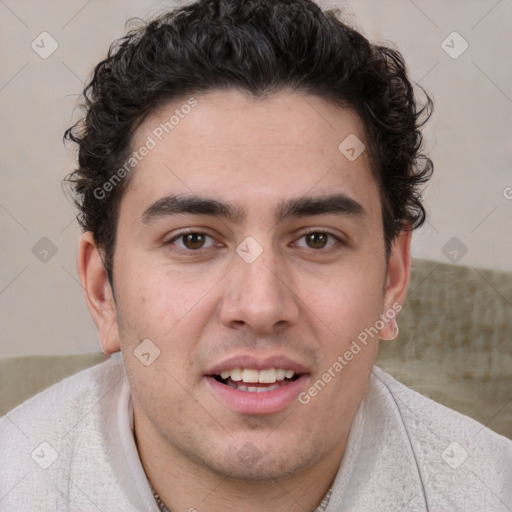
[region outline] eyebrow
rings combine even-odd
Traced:
[[[158,200],[145,210],[141,218],[143,224],[149,224],[150,222],[159,218],[177,214],[186,214],[205,215],[219,217],[235,222],[240,222],[244,217],[244,211],[240,208],[232,204],[221,202],[217,200],[194,195],[169,195]]]
[[[279,204],[275,216],[278,222],[288,218],[332,214],[347,216],[360,217],[367,216],[367,212],[360,203],[344,194],[339,193],[333,195],[314,197],[303,197],[286,201]]]
[[[234,222],[241,222],[245,217],[245,210],[236,205],[197,195],[168,195],[158,200],[146,209],[141,218],[143,224],[148,224],[160,218],[180,214],[205,215],[222,218]],[[280,202],[275,210],[274,215],[277,222],[290,218],[297,218],[311,216],[331,214],[354,217],[367,217],[367,212],[360,203],[344,194],[339,193],[325,196],[313,197],[300,197]]]

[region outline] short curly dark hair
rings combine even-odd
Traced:
[[[78,144],[78,168],[64,179],[72,184],[79,212],[78,220],[84,231],[92,231],[96,244],[103,249],[105,267],[112,286],[112,269],[119,205],[127,184],[127,178],[99,197],[96,191],[109,181],[128,156],[133,133],[146,117],[165,102],[214,89],[236,88],[259,97],[286,89],[315,95],[340,106],[353,109],[364,123],[372,170],[380,189],[386,253],[388,257],[393,241],[401,230],[418,228],[425,221],[425,211],[421,201],[421,189],[431,176],[433,165],[431,160],[421,153],[422,137],[420,129],[431,113],[432,101],[426,93],[423,105],[419,107],[403,59],[399,52],[386,46],[372,45],[364,36],[344,23],[338,9],[323,11],[311,0],[201,0],[160,15],[149,22],[131,30],[127,35],[112,44],[106,58],[96,66],[93,76],[83,92],[85,116],[65,132],[64,138]]]

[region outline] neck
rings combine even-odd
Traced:
[[[245,512],[258,512],[272,510],[285,510],[289,512],[315,511],[321,504],[331,487],[339,467],[346,443],[346,436],[341,447],[337,447],[314,465],[291,477],[260,482],[235,479],[213,473],[200,464],[196,464],[177,450],[156,438],[135,421],[135,433],[140,458],[149,481],[156,494],[170,511],[184,510],[189,511],[233,512],[241,510]],[[144,435],[136,435],[143,431]]]
[[[161,512],[172,512],[163,501],[154,488],[150,481],[149,481],[151,490],[156,502],[158,507]],[[325,512],[331,496],[332,487],[325,495],[318,507],[315,507],[315,512]],[[187,512],[197,512],[197,509],[190,507]]]

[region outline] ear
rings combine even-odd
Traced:
[[[120,350],[119,335],[117,325],[117,316],[113,294],[102,259],[101,253],[94,240],[92,232],[86,232],[80,238],[78,254],[78,270],[80,279],[85,295],[88,308],[98,329],[100,341],[104,352],[109,355]]]
[[[388,263],[385,290],[384,293],[384,309],[383,314],[388,320],[380,331],[380,338],[386,340],[392,340],[398,335],[398,325],[396,321],[396,317],[401,309],[405,298],[409,282],[411,264],[410,247],[412,234],[412,230],[403,230],[395,239],[392,246]]]

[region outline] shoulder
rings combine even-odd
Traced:
[[[467,510],[503,510],[507,510],[503,505],[512,506],[512,441],[492,431],[480,423],[440,404],[416,392],[399,382],[376,366],[372,374],[372,382],[377,391],[377,396],[385,397],[388,409],[393,411],[395,422],[399,424],[408,440],[424,486],[427,499],[435,510],[441,506],[456,505]]]
[[[61,475],[72,476],[77,469],[77,460],[83,461],[87,456],[98,459],[98,464],[108,451],[105,433],[113,418],[125,375],[122,359],[119,355],[65,379],[31,398],[0,418],[0,496],[4,510],[28,509],[38,503],[41,511],[58,506],[62,497],[69,496],[71,481],[64,479]],[[11,491],[2,498],[5,490]]]
[[[124,369],[121,358],[116,356],[110,358],[104,362],[79,372],[57,383],[22,403],[0,419],[0,432],[5,433],[12,432],[17,429],[22,430],[28,435],[35,431],[39,433],[44,432],[47,426],[53,431],[67,428],[96,402],[113,386],[124,378]]]

